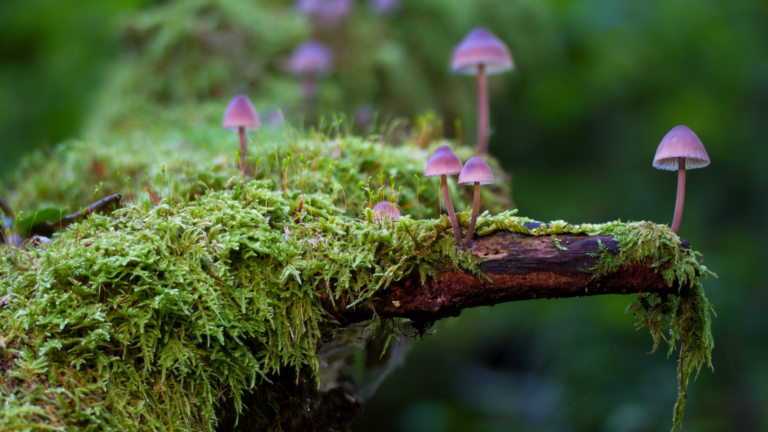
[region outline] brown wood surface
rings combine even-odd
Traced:
[[[512,301],[612,294],[630,294],[649,292],[677,294],[678,285],[669,286],[660,274],[649,266],[637,265],[628,266],[597,281],[585,270],[595,266],[599,259],[592,255],[599,252],[599,241],[615,254],[619,249],[611,236],[557,235],[561,246],[568,250],[559,250],[553,243],[552,236],[534,236],[500,231],[492,235],[475,239],[471,251],[474,255],[487,260],[479,265],[479,269],[489,278],[491,282],[449,267],[437,278],[422,284],[418,271],[390,285],[365,305],[349,308],[342,304],[334,304],[326,297],[324,303],[326,310],[344,325],[369,319],[375,310],[380,317],[401,317],[420,322],[431,322],[442,318],[459,315],[463,309]],[[690,243],[683,241],[683,247],[688,248]]]

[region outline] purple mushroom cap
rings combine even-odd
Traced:
[[[448,145],[438,147],[429,158],[425,172],[424,177],[432,177],[446,175],[452,175],[459,174],[463,167],[462,163],[458,156],[457,156]]]
[[[675,126],[670,132],[665,135],[658,148],[653,162],[653,166],[658,169],[675,171],[678,170],[678,158],[682,157],[685,158],[685,170],[707,167],[710,163],[710,159],[701,141],[695,133],[685,125]]]
[[[514,69],[514,64],[509,50],[506,44],[488,30],[484,28],[476,28],[471,31],[457,47],[454,51],[451,66],[453,71],[457,73],[473,75],[477,74],[478,66],[484,65],[487,74],[496,74],[508,71]]]
[[[298,75],[324,75],[331,72],[333,64],[333,55],[330,49],[320,42],[310,40],[305,42],[296,49],[289,60],[288,68],[291,73]]]
[[[481,185],[485,185],[494,183],[494,177],[490,167],[488,165],[481,157],[476,156],[469,159],[464,166],[459,176],[458,184],[471,184],[478,183]]]
[[[254,107],[248,97],[243,95],[238,95],[233,98],[230,103],[225,112],[223,122],[223,129],[236,130],[242,127],[248,130],[256,130],[260,128],[261,124],[257,113]]]

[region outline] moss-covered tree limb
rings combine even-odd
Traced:
[[[689,377],[710,362],[713,347],[708,308],[701,281],[709,272],[696,254],[666,226],[648,222],[615,222],[573,225],[561,220],[544,225],[510,211],[484,213],[477,221],[474,253],[456,249],[449,219],[439,216],[436,193],[415,177],[423,164],[396,165],[405,160],[426,159],[428,152],[407,147],[387,147],[352,138],[319,144],[304,140],[290,142],[290,150],[260,161],[259,180],[240,183],[239,166],[201,151],[210,164],[195,163],[199,171],[171,169],[145,173],[145,180],[166,197],[156,205],[143,198],[113,212],[85,210],[51,226],[77,219],[77,224],[57,231],[50,241],[19,248],[17,241],[0,248],[0,296],[10,296],[0,310],[0,339],[6,346],[0,353],[0,397],[9,402],[0,407],[0,430],[13,430],[52,424],[66,430],[187,430],[212,431],[244,416],[260,430],[303,430],[284,422],[299,418],[289,413],[311,411],[313,423],[321,412],[355,414],[354,389],[339,392],[347,356],[328,362],[321,353],[336,344],[346,356],[362,336],[347,334],[358,321],[365,332],[390,335],[410,325],[419,330],[438,318],[458,314],[463,308],[529,298],[589,295],[601,288],[608,292],[641,292],[629,306],[639,325],[649,327],[656,348],[665,339],[679,362],[679,397],[672,424],[681,424]],[[62,192],[54,179],[63,169],[52,164],[37,171],[45,173],[20,185],[38,185],[29,195],[60,208],[84,207],[94,195]],[[378,222],[370,207],[396,194],[405,216],[397,221]],[[307,385],[322,387],[308,399],[324,402],[304,404],[306,386],[284,386],[304,373]],[[113,162],[135,176],[146,160]],[[125,190],[115,182],[104,189],[133,196],[127,178]],[[398,167],[391,179],[370,176],[390,166]],[[469,226],[469,210],[456,213],[462,231]],[[27,195],[17,191],[12,207],[35,211],[18,200]],[[322,422],[325,428],[344,429],[341,423]],[[68,166],[67,172],[83,172],[83,166]],[[157,155],[152,152],[130,151],[130,155]],[[340,148],[341,160],[329,152]],[[335,402],[350,401],[342,409]],[[397,317],[413,318],[408,324]]]
[[[375,295],[374,300],[365,306],[348,308],[340,303],[335,306],[326,298],[325,307],[343,323],[354,323],[370,319],[374,312],[381,317],[389,318],[394,317],[407,318],[420,322],[428,322],[459,315],[463,309],[493,305],[505,302],[548,298],[563,298],[611,294],[663,293],[678,294],[679,282],[668,283],[660,272],[650,262],[646,265],[634,264],[622,268],[616,272],[596,279],[590,271],[598,264],[601,244],[610,254],[618,253],[618,245],[613,236],[596,236],[563,234],[555,236],[536,236],[510,232],[498,232],[489,236],[478,238],[471,251],[475,257],[485,260],[476,267],[482,272],[481,277],[446,264],[446,271],[435,278],[428,278],[423,282],[419,272],[414,272]],[[683,240],[682,247],[688,249],[689,243]],[[537,224],[526,224],[534,230]]]

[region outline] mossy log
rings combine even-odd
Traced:
[[[643,293],[678,294],[680,287],[676,280],[670,285],[654,265],[631,264],[614,273],[598,278],[585,270],[593,268],[598,264],[601,244],[612,254],[618,253],[619,247],[613,236],[597,236],[562,234],[554,238],[510,232],[499,232],[475,240],[470,250],[473,256],[485,260],[476,267],[484,276],[477,276],[446,264],[446,271],[423,282],[419,272],[413,272],[401,280],[393,283],[379,293],[365,306],[349,308],[338,302],[335,306],[326,295],[324,301],[325,308],[344,325],[366,321],[376,314],[384,318],[406,318],[426,324],[440,319],[459,315],[464,309],[513,301],[576,297],[611,294],[636,294]],[[689,250],[690,242],[682,239],[682,247]],[[532,230],[541,224],[529,223],[525,226]]]
[[[176,140],[147,141],[147,147],[112,148],[90,143],[70,144],[61,160],[45,161],[24,173],[8,200],[12,208],[23,209],[30,226],[15,227],[14,240],[0,247],[0,295],[7,300],[0,308],[0,399],[0,430],[43,429],[52,426],[68,430],[183,430],[206,431],[263,430],[345,430],[363,407],[351,377],[366,379],[359,355],[365,340],[383,345],[367,352],[381,353],[392,335],[424,330],[437,319],[457,315],[466,308],[518,300],[602,294],[640,293],[627,307],[639,326],[649,328],[656,349],[665,340],[678,364],[678,401],[674,408],[673,425],[681,424],[690,375],[711,363],[710,309],[701,280],[711,274],[695,252],[665,225],[639,221],[576,224],[555,220],[545,225],[507,210],[482,213],[475,224],[476,241],[469,253],[455,247],[451,221],[440,215],[438,189],[418,180],[430,151],[408,145],[392,147],[345,136],[338,139],[296,139],[275,152],[270,140],[253,146],[259,179],[241,182],[240,166],[225,156],[227,143],[184,147],[184,160],[146,170],[153,163],[180,153]],[[101,179],[97,190],[126,196],[122,208],[110,212],[119,195],[93,202],[99,195],[88,192],[94,180],[88,174],[96,162],[133,178]],[[371,206],[386,199],[399,202],[404,215],[399,221],[377,221]],[[466,197],[451,184],[463,236],[471,221]],[[487,189],[491,193],[483,202],[509,209],[508,189]],[[157,201],[132,192],[141,189],[141,172],[147,188],[158,192]],[[61,173],[86,173],[67,183]],[[194,142],[207,142],[212,132],[199,135]],[[60,218],[62,209],[84,209]],[[49,239],[32,237],[58,231]]]

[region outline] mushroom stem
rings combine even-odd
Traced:
[[[488,143],[489,113],[488,99],[487,80],[485,65],[482,64],[478,66],[477,80],[478,94],[478,133],[477,154],[482,154],[487,151]]]
[[[247,178],[249,170],[247,160],[248,155],[246,135],[244,127],[239,127],[238,130],[239,134],[239,138],[241,150],[241,162],[242,172],[243,178]]]
[[[305,121],[311,117],[314,111],[315,99],[317,92],[317,80],[315,74],[305,74],[302,83],[302,95],[304,106]]]
[[[479,209],[479,191],[480,183],[475,181],[474,186],[474,194],[472,215],[465,242],[467,247],[471,248],[473,237],[474,229],[478,215]]]
[[[302,84],[302,94],[303,98],[308,99],[312,99],[315,95],[317,91],[317,85],[316,80],[314,74],[305,74]]]
[[[445,202],[446,206],[452,226],[455,240],[458,248],[462,247],[461,246],[461,241],[460,232],[457,220],[448,190],[447,179],[447,175],[441,175],[441,184],[443,192]]]
[[[677,195],[674,216],[673,223],[671,228],[674,233],[678,232],[680,226],[683,213],[685,190],[686,176],[685,161],[685,157],[678,157],[678,178]]]

